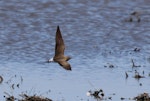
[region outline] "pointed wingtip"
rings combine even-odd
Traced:
[[[64,67],[62,66],[64,69],[68,71],[72,71],[71,67]]]
[[[66,67],[62,67],[65,69],[69,71],[73,71],[72,70],[70,66]]]
[[[66,69],[70,71],[72,71],[72,69],[70,65],[66,68]]]
[[[59,24],[57,27],[57,31],[59,28]]]
[[[67,70],[72,71],[72,69],[70,68]]]
[[[61,32],[60,31],[59,24],[57,27],[57,33]]]
[[[68,71],[72,71],[72,69],[65,69]]]

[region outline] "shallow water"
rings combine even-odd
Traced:
[[[132,98],[137,95],[144,92],[150,93],[150,77],[148,76],[150,72],[150,23],[150,4],[149,0],[128,0],[124,1],[116,0],[113,1],[109,0],[97,0],[93,1],[71,0],[73,1],[65,0],[38,0],[34,1],[28,0],[21,1],[13,0],[1,0],[0,3],[0,75],[3,76],[4,80],[2,84],[0,84],[0,100],[4,100],[5,91],[11,95],[17,96],[23,92],[30,95],[35,94],[51,98],[55,101],[97,101],[92,97],[87,97],[86,92],[90,90],[103,89],[105,94],[104,99],[111,96],[113,101],[119,101],[121,97]],[[55,43],[55,33],[57,25],[59,25],[66,45],[66,49],[65,54],[71,56],[72,58],[69,62],[72,67],[72,71],[66,71],[56,63],[46,63],[46,61],[54,55]],[[130,14],[135,11],[139,11],[141,21],[137,23],[137,18],[133,17],[133,22],[125,21],[131,16]],[[139,81],[133,78],[135,70],[137,70],[142,75],[143,70],[145,78],[141,78]],[[132,58],[136,65],[140,65],[140,67],[132,68]],[[125,72],[127,72],[129,76],[126,80],[125,76]],[[141,50],[139,51],[134,51],[135,47]],[[110,68],[111,64],[114,68]],[[15,87],[12,87],[13,83]],[[19,89],[17,86],[19,83]]]

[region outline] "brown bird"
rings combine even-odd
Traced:
[[[54,57],[47,61],[52,62],[54,62],[52,61],[59,63],[59,65],[61,65],[64,69],[69,70],[71,70],[71,66],[70,65],[67,61],[72,58],[68,56],[65,56],[64,54],[65,46],[61,33],[59,26],[57,26],[56,36],[55,40],[56,42],[55,49],[55,53]]]

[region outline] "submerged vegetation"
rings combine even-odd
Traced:
[[[36,95],[30,96],[26,94],[22,94],[21,97],[22,95],[22,99],[15,98],[14,96],[5,97],[6,99],[6,101],[17,101],[15,100],[20,101],[53,101],[51,99],[40,96]]]
[[[134,96],[134,100],[139,101],[150,101],[150,97],[148,93],[143,93],[139,95],[135,97]]]
[[[27,94],[27,90],[25,93],[18,94],[17,97],[12,94],[11,92],[7,92],[5,91],[3,96],[5,99],[5,101],[52,101],[50,98],[44,97],[43,96],[39,94],[35,94],[33,95],[34,94],[30,95],[32,94]],[[3,78],[1,75],[0,78],[1,81],[6,81],[2,83],[4,84],[10,88],[14,93],[15,91],[20,89],[23,82],[23,78],[24,77],[15,75],[11,77],[7,80],[3,80]],[[19,84],[17,80],[17,79],[19,79]],[[47,92],[45,93],[48,93],[50,92],[50,90]],[[16,82],[18,83],[13,83]]]

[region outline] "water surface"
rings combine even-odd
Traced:
[[[0,75],[2,75],[4,79],[3,83],[0,86],[0,100],[4,100],[5,91],[11,95],[18,96],[23,92],[31,95],[36,93],[36,94],[51,98],[55,101],[97,101],[92,97],[87,97],[85,92],[92,90],[103,89],[106,98],[111,96],[113,101],[119,101],[121,97],[130,98],[144,92],[150,93],[150,78],[148,75],[150,72],[150,23],[150,13],[149,0],[128,0],[124,1],[116,0],[112,1],[108,0],[96,0],[92,1],[72,0],[73,1],[65,0],[38,0],[34,1],[28,0],[21,1],[13,0],[1,0],[0,3]],[[59,25],[66,45],[66,49],[65,54],[71,56],[72,58],[69,62],[72,67],[72,71],[66,71],[56,63],[46,63],[45,61],[54,56],[55,42],[55,34],[57,25]],[[136,17],[133,17],[133,23],[125,20],[129,19],[133,11],[137,11],[141,20],[139,23]],[[142,74],[143,70],[145,78],[138,80],[133,78],[135,70]],[[136,64],[141,66],[137,68],[132,68],[132,58]],[[125,80],[125,72],[130,76]],[[135,47],[141,50],[139,51],[134,51]],[[113,64],[113,68],[109,67]],[[11,86],[15,84],[13,88]],[[17,86],[19,84],[19,89]]]

